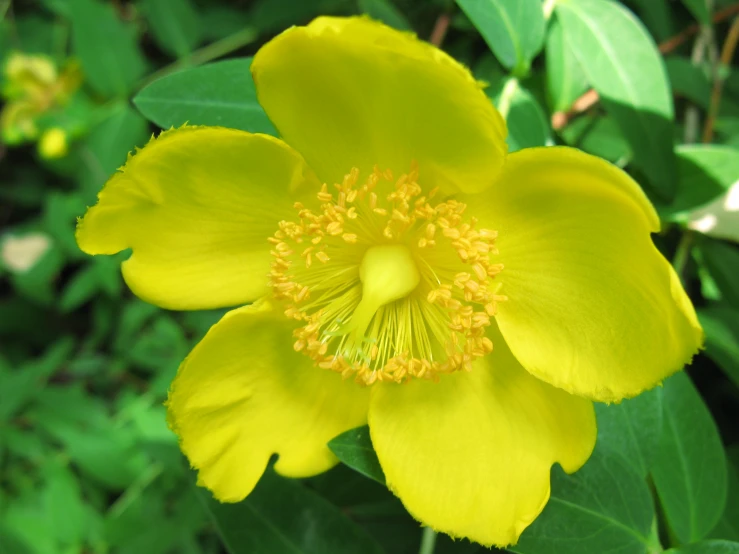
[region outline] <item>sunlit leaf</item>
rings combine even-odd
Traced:
[[[623,6],[610,0],[563,0],[557,3],[556,11],[563,28],[565,39],[569,42],[590,82],[599,94],[604,107],[612,116],[632,148],[633,163],[643,170],[655,190],[668,201],[674,194],[677,174],[673,149],[673,105],[665,69],[655,43],[639,20]]]
[[[456,0],[460,7],[471,20],[500,62],[517,75],[528,73],[531,61],[542,48],[545,34],[545,21],[540,0]]]
[[[569,43],[564,39],[561,25],[556,17],[550,24],[547,35],[545,52],[546,56],[546,73],[548,100],[553,111],[565,111],[571,107],[575,100],[581,96],[588,88],[587,78],[579,63]]]

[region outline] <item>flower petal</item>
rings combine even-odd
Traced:
[[[439,383],[417,380],[404,385],[374,385],[371,396],[369,418],[371,437],[389,486],[400,498],[410,513],[423,523],[455,537],[465,537],[482,544],[504,546],[516,542],[521,533],[541,512],[549,498],[551,465],[558,461],[567,472],[574,472],[586,462],[595,444],[596,430],[592,403],[552,387],[528,374],[513,357],[497,331],[493,353],[475,362],[470,373],[460,372],[443,377]]]
[[[167,403],[170,425],[179,436],[181,449],[199,472],[198,481],[222,501],[239,501],[249,494],[260,478],[272,454],[280,454],[274,468],[280,474],[291,477],[307,477],[326,471],[338,461],[325,444],[338,434],[367,422],[368,390],[330,371],[314,367],[310,359],[293,351],[289,322],[265,301],[228,312],[208,333],[182,364],[172,386]]]
[[[509,157],[498,185],[486,194],[465,198],[483,226],[499,230],[497,258],[505,267],[499,277],[509,301],[500,303],[497,321],[514,355],[530,373],[566,391],[601,401],[617,401],[649,389],[690,361],[702,343],[702,332],[692,306],[673,269],[655,247],[649,234],[660,229],[657,214],[636,183],[618,168],[598,158],[568,147],[526,149]]]
[[[338,182],[353,167],[370,172],[376,163],[383,169],[390,168],[397,174],[407,172],[412,160],[418,161],[421,180],[429,189],[439,185],[447,190],[480,191],[493,183],[505,158],[505,123],[467,69],[440,50],[408,33],[403,33],[364,17],[342,18],[320,17],[307,26],[289,29],[258,50],[251,67],[260,103],[285,140],[300,152],[323,181]]]
[[[128,160],[124,167],[110,179],[98,196],[98,203],[89,210],[78,226],[77,239],[80,248],[89,254],[113,254],[130,247],[134,253],[122,266],[124,278],[134,293],[149,302],[171,309],[200,309],[235,305],[254,300],[266,292],[270,261],[268,237],[274,233],[281,218],[292,217],[290,194],[308,183],[317,186],[314,177],[300,156],[284,143],[272,137],[217,127],[185,127],[163,133]]]

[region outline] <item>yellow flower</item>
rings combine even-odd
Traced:
[[[513,544],[548,501],[550,465],[557,463],[571,473],[586,463],[597,436],[592,401],[617,401],[648,389],[682,367],[698,349],[703,336],[693,309],[673,270],[653,245],[649,234],[659,229],[658,216],[637,184],[611,164],[569,148],[534,148],[506,156],[504,122],[467,70],[433,46],[364,18],[319,18],[306,27],[291,28],[260,49],[251,66],[260,101],[283,139],[222,128],[186,127],[166,132],[139,152],[109,181],[80,224],[77,242],[89,254],[112,254],[131,247],[133,254],[121,267],[128,285],[143,299],[170,309],[204,309],[255,302],[227,313],[181,365],[168,399],[169,420],[202,484],[223,501],[239,501],[250,493],[275,452],[277,473],[301,478],[325,471],[338,462],[325,444],[337,434],[366,423],[389,486],[415,518],[435,529],[487,545]]]
[[[7,102],[0,115],[0,125],[3,141],[10,145],[38,138],[39,130],[35,121],[43,114],[67,103],[72,95],[80,86],[82,77],[78,64],[74,61],[68,62],[60,74],[51,59],[42,55],[28,55],[18,52],[12,52],[8,58],[4,66],[5,80],[2,95]]]
[[[53,127],[44,132],[40,138],[38,145],[39,154],[46,159],[54,159],[61,158],[67,155],[69,150],[68,135],[64,130],[58,127]]]

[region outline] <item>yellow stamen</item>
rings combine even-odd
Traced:
[[[490,263],[490,255],[495,253],[496,231],[476,228],[477,220],[464,217],[466,205],[451,198],[431,205],[436,189],[423,196],[416,167],[392,183],[392,172],[376,168],[358,185],[360,172],[355,167],[332,192],[325,183],[318,193],[315,208],[296,202],[297,220],[280,222],[278,231],[271,238],[273,261],[270,279],[275,298],[287,301],[286,316],[303,323],[295,332],[295,350],[312,357],[318,367],[329,369],[368,385],[377,382],[402,382],[412,378],[438,379],[438,374],[471,369],[471,361],[492,351],[493,345],[484,333],[504,297],[492,283],[503,265]]]

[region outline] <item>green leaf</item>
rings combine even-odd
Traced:
[[[730,464],[728,475],[727,504],[724,512],[716,527],[709,533],[709,538],[739,541],[739,468],[734,464]]]
[[[711,15],[707,1],[708,0],[682,0],[683,3],[699,22],[707,25],[711,23]]]
[[[675,93],[688,99],[702,107],[707,108],[710,102],[711,90],[711,84],[709,75],[705,72],[703,67],[695,64],[688,58],[673,55],[665,58],[664,61],[671,85]]]
[[[213,499],[210,492],[198,488],[198,493],[213,520],[229,554],[346,554],[382,554],[382,550],[369,535],[350,520],[334,506],[296,481],[282,478],[268,468],[256,487],[245,500],[237,504],[222,504]]]
[[[677,175],[673,145],[673,104],[665,69],[655,44],[639,20],[624,7],[610,0],[563,0],[557,3],[557,15],[562,25],[565,37],[578,58],[591,84],[599,94],[603,105],[614,118],[624,136],[632,147],[633,163],[645,173],[656,192],[668,202],[674,194]]]
[[[538,102],[530,92],[517,83],[515,90],[509,99],[510,103],[506,120],[508,128],[507,142],[509,146],[509,152],[514,152],[523,148],[543,146],[551,142],[549,121],[544,111]]]
[[[550,500],[542,513],[522,535],[518,544],[507,548],[512,552],[526,554],[644,554],[654,515],[651,495],[645,481],[621,456],[597,447],[591,458],[576,474],[568,475],[557,465],[552,469],[552,491]]]
[[[49,522],[53,537],[61,544],[76,546],[78,550],[83,550],[82,545],[89,523],[87,516],[87,511],[82,499],[79,484],[74,474],[66,467],[52,461],[45,469],[46,486],[43,491],[42,497],[44,508],[44,512]]]
[[[527,74],[532,60],[542,48],[545,36],[545,23],[541,0],[455,0],[459,6],[471,20],[500,62],[518,76]]]
[[[144,116],[163,128],[177,127],[187,123],[201,125],[216,125],[256,132],[277,135],[276,131],[257,101],[255,88],[250,71],[251,58],[241,58],[214,63],[176,73],[162,78],[145,87],[134,99],[134,103]]]
[[[587,114],[577,118],[560,132],[563,139],[570,145],[620,165],[622,161],[631,158],[631,149],[621,133],[613,117],[607,115]]]
[[[595,403],[598,425],[598,443],[614,452],[622,454],[624,458],[642,477],[646,478],[652,460],[659,445],[663,425],[662,389],[658,387],[634,398],[625,400],[618,404]]]
[[[42,392],[45,381],[67,361],[74,346],[74,341],[69,336],[58,340],[51,345],[40,358],[25,363],[14,371],[0,373],[0,422],[6,421],[27,403],[38,394]]]
[[[721,241],[705,238],[701,242],[699,247],[703,262],[711,275],[727,303],[735,308],[739,309],[739,281],[737,277],[739,273],[739,249],[735,246]]]
[[[202,29],[198,12],[190,0],[140,0],[141,9],[150,26],[155,40],[164,51],[177,57],[185,57],[197,46],[201,39]]]
[[[144,145],[149,136],[149,129],[147,121],[132,108],[126,104],[116,104],[102,121],[94,128],[81,145],[79,154],[84,165],[84,169],[80,178],[83,194],[88,205],[93,204],[96,196],[103,184],[111,177],[115,170],[125,163],[128,153],[133,151],[135,147]]]
[[[588,88],[587,78],[568,42],[564,39],[561,25],[556,16],[550,24],[547,36],[545,52],[546,60],[546,68],[547,96],[550,107],[554,111],[567,111],[572,105]]]
[[[739,328],[737,324],[739,320],[739,310],[720,304],[716,304],[705,308],[697,309],[699,319],[705,333],[706,344],[705,349],[706,354],[716,363],[735,384],[739,387]]]
[[[412,28],[407,19],[399,9],[395,6],[391,0],[359,0],[358,4],[361,11],[371,17],[399,30],[411,30]]]
[[[99,289],[99,277],[94,263],[90,262],[89,264],[77,271],[67,284],[63,291],[59,301],[59,309],[64,313],[71,312],[86,302],[93,298]]]
[[[726,458],[716,425],[708,409],[686,373],[681,372],[664,381],[664,423],[661,443],[652,465],[652,476],[666,517],[671,529],[682,543],[694,542],[706,537],[716,524],[723,513],[726,500],[727,470]]]
[[[677,148],[677,154],[679,178],[675,197],[670,204],[655,203],[661,218],[671,221],[686,222],[690,220],[693,212],[726,192],[733,184],[739,180],[739,150],[734,148],[720,145],[682,145]]]
[[[719,540],[709,540],[685,546],[680,548],[668,550],[665,554],[739,554],[739,542],[734,542]]]
[[[139,48],[134,26],[120,21],[112,4],[104,4],[96,0],[69,0],[70,17],[72,28],[72,41],[74,53],[82,65],[87,83],[102,95],[124,97],[132,90],[139,79],[143,76],[147,69],[146,62]]]
[[[385,484],[384,474],[372,445],[368,426],[364,426],[343,433],[329,441],[328,445],[332,452],[346,465],[366,476],[380,483]]]

